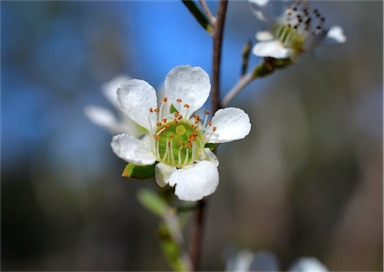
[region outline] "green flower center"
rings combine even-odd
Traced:
[[[285,47],[290,48],[296,51],[300,51],[302,49],[305,39],[305,37],[299,33],[296,28],[288,24],[289,25],[278,25],[275,30],[274,33],[275,37],[280,40],[280,41],[284,46]]]
[[[158,161],[180,168],[186,165],[192,164],[199,158],[203,151],[205,142],[205,137],[202,132],[198,129],[196,124],[192,124],[186,120],[173,120],[160,125],[159,125],[154,136],[155,142],[154,148]]]

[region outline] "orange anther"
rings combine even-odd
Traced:
[[[183,102],[182,101],[182,99],[178,98],[176,101],[179,103]]]
[[[152,106],[149,110],[152,114],[153,110],[153,109]]]
[[[156,108],[152,111],[157,112],[159,112],[159,110],[160,109]]]
[[[167,98],[165,97],[163,98],[162,99],[163,102],[167,102]]]
[[[159,127],[162,125],[161,122],[158,122],[157,125]]]
[[[213,127],[213,128],[214,133],[217,129],[217,127]]]
[[[175,117],[178,117],[179,116],[179,112],[176,111],[174,114]]]
[[[211,126],[212,125],[212,121],[208,121],[208,125]]]
[[[207,110],[205,110],[205,114],[209,115],[209,111]]]
[[[185,109],[186,108],[189,108],[190,107],[189,104],[184,104]]]
[[[155,134],[154,136],[153,136],[155,140],[159,140],[160,138],[161,137]]]
[[[165,123],[168,121],[166,120],[168,119],[164,118],[161,120]]]

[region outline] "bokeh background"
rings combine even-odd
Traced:
[[[157,189],[153,180],[143,181],[120,178],[124,163],[113,154],[110,147],[111,135],[90,122],[84,115],[84,107],[91,104],[113,108],[101,94],[101,86],[116,75],[125,74],[148,81],[159,88],[171,67],[183,64],[198,65],[211,74],[211,39],[179,1],[123,1],[119,2],[87,1],[1,1],[1,270],[169,270],[155,233],[160,221],[138,203],[136,195],[140,188]],[[268,250],[277,255],[282,271],[301,256],[315,256],[331,270],[358,271],[382,271],[383,186],[382,126],[383,78],[383,1],[322,1],[313,4],[326,16],[328,25],[338,24],[343,27],[349,42],[332,48],[319,47],[315,58],[307,54],[295,65],[252,83],[230,105],[245,109],[252,119],[252,131],[246,139],[221,146],[218,151],[221,180],[217,191],[209,198],[204,237],[201,268],[205,270],[224,270],[227,256],[244,248],[253,251]],[[255,19],[245,1],[230,1],[224,35],[222,70],[222,97],[239,79],[242,47],[257,31],[267,27]],[[252,55],[251,68],[261,60]],[[208,2],[214,11],[218,3]]]

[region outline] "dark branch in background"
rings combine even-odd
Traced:
[[[220,107],[219,97],[220,97],[219,87],[220,85],[220,74],[221,54],[223,34],[224,25],[226,12],[228,4],[228,0],[220,0],[216,20],[212,27],[213,49],[213,58],[212,67],[213,71],[212,88],[212,100],[211,109],[213,113],[217,111]],[[206,204],[206,200],[202,198],[197,204],[196,219],[191,248],[191,254],[192,268],[195,272],[198,269],[202,247],[201,248],[202,241],[203,227],[205,210]]]

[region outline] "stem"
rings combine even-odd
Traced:
[[[235,86],[228,92],[226,96],[222,99],[221,104],[222,107],[226,107],[233,98],[243,89],[250,83],[255,79],[253,73],[250,73],[245,76],[241,77],[241,78]]]
[[[220,97],[219,92],[220,65],[221,61],[221,53],[223,34],[224,25],[226,12],[228,1],[226,0],[221,0],[219,4],[217,15],[217,20],[213,30],[213,64],[212,62],[213,67],[213,71],[212,94],[212,112],[216,112],[220,108],[219,97]]]
[[[212,36],[213,40],[213,56],[212,67],[213,71],[212,88],[212,94],[211,109],[213,113],[217,111],[220,108],[219,93],[220,69],[223,32],[226,12],[228,4],[228,0],[220,0],[216,20],[212,26],[213,26]],[[197,203],[196,222],[194,228],[191,253],[192,267],[193,271],[198,270],[199,261],[200,261],[202,238],[205,208],[206,206],[206,201],[203,199]]]
[[[203,199],[197,203],[196,217],[194,218],[196,219],[194,231],[192,239],[191,256],[192,267],[192,271],[197,271],[199,264],[201,252],[202,236],[203,232],[204,214],[206,201]]]

